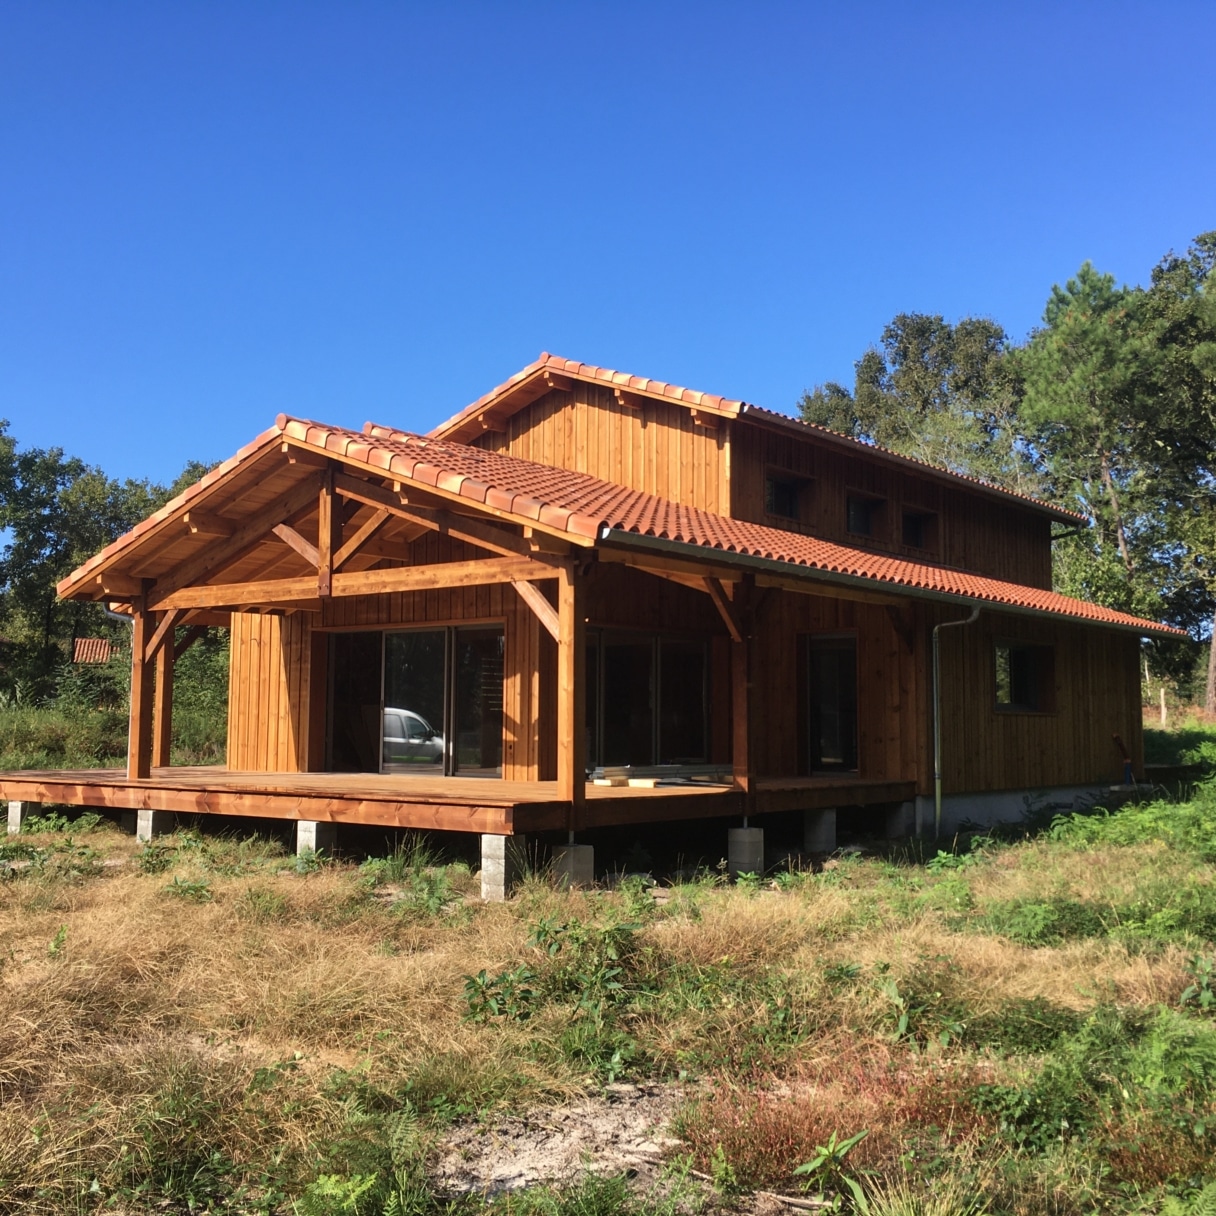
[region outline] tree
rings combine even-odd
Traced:
[[[883,329],[879,346],[870,348],[855,365],[855,384],[852,392],[835,382],[821,385],[803,394],[798,407],[803,419],[922,460],[1030,493],[1038,484],[1030,451],[1019,443],[1017,422],[1020,388],[1007,357],[1009,340],[1001,327],[988,319],[966,318],[953,325],[939,315],[899,314]]]

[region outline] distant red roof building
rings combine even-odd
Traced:
[[[110,660],[114,652],[115,646],[109,639],[90,637],[79,637],[74,639],[73,656],[73,662],[77,664],[104,664]]]

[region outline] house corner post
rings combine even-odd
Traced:
[[[154,720],[151,764],[155,767],[168,767],[171,762],[171,754],[175,652],[172,626],[168,636],[162,641],[156,660],[154,701]]]
[[[563,564],[559,569],[558,608],[559,619],[557,744],[559,796],[570,803],[568,830],[572,833],[582,827],[585,819],[586,785],[586,719],[585,656],[586,636],[585,613],[585,576],[572,564]]]
[[[750,580],[737,584],[735,605],[741,628],[739,638],[731,639],[732,752],[732,774],[734,787],[744,794],[744,817],[753,813],[754,785],[752,775],[751,721],[752,681],[752,649],[753,615],[751,609]]]
[[[132,630],[132,659],[127,774],[129,780],[147,779],[150,775],[152,755],[153,668],[147,659],[147,649],[151,631],[146,592],[135,598],[132,604],[133,625]]]

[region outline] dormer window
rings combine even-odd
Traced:
[[[777,473],[771,473],[766,476],[765,491],[765,511],[768,515],[796,522],[802,520],[803,510],[803,499],[809,484],[808,479]]]
[[[848,532],[858,536],[872,538],[878,536],[881,530],[884,500],[859,494],[850,494],[847,499],[846,514],[846,526]]]

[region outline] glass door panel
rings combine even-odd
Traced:
[[[502,628],[461,628],[455,630],[453,662],[454,692],[454,747],[452,757],[452,770],[466,776],[502,776],[504,636]]]
[[[602,715],[600,727],[603,748],[601,761],[605,765],[652,765],[655,761],[655,715],[654,642],[652,638],[623,635],[606,635],[602,642]]]
[[[688,764],[705,763],[708,754],[706,713],[707,655],[703,641],[662,638],[659,643],[659,764]]]
[[[382,771],[437,776],[444,773],[446,702],[446,660],[447,630],[440,629],[389,633],[384,640],[384,699],[382,741]]]
[[[823,638],[811,637],[807,649],[808,662],[807,679],[809,739],[808,752],[811,771],[856,771],[858,767],[857,734],[857,658],[855,637]]]
[[[334,772],[375,772],[379,770],[378,746],[381,687],[381,657],[382,635],[378,632],[354,632],[331,634],[329,649],[328,753],[327,769]]]

